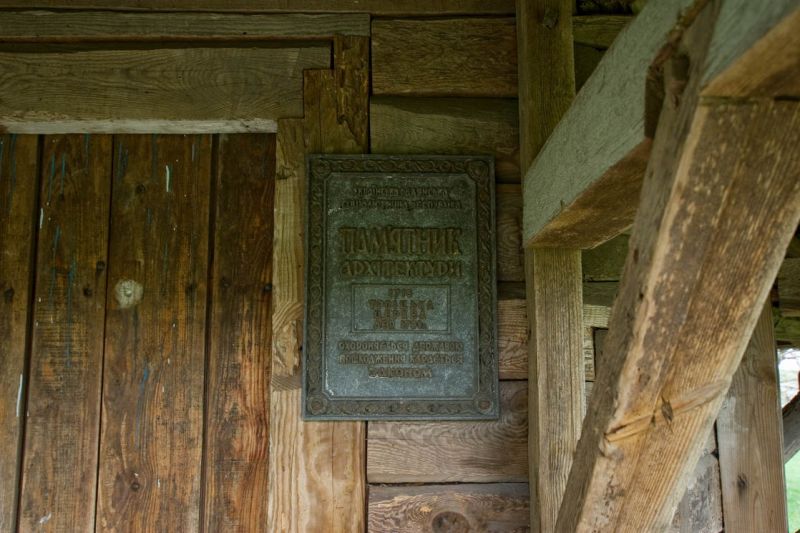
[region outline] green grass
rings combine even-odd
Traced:
[[[788,523],[790,532],[795,532],[800,530],[800,453],[797,453],[785,466],[787,494]]]

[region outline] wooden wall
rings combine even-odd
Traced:
[[[0,337],[3,371],[1,462],[0,530],[13,531],[16,512],[20,531],[197,531],[203,521],[210,530],[258,530],[266,517],[262,497],[267,490],[268,380],[270,367],[271,271],[275,153],[275,135],[77,135],[42,136],[6,135],[0,137],[3,195],[0,282],[4,296]]]

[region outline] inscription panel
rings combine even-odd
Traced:
[[[491,157],[308,156],[308,157],[308,200],[306,222],[306,308],[304,358],[304,416],[309,419],[456,419],[497,418],[498,396],[495,326],[494,181]]]

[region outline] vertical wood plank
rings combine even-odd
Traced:
[[[43,138],[39,226],[34,313],[20,514],[20,531],[91,531],[94,526],[104,326],[112,140],[110,136],[64,135]]]
[[[124,135],[115,137],[115,166],[112,204],[106,349],[104,373],[102,438],[100,452],[98,526],[105,531],[196,531],[199,527],[206,307],[207,295],[211,140],[209,136],[143,136]]]
[[[273,315],[273,349],[270,410],[269,486],[273,488],[267,496],[268,531],[294,532],[323,531],[334,533],[356,533],[364,530],[366,510],[365,455],[365,424],[361,422],[305,422],[301,420],[300,361],[303,325],[303,258],[305,153],[360,153],[368,150],[368,77],[369,38],[337,37],[334,47],[334,70],[306,71],[304,79],[304,120],[291,119],[279,121],[277,138],[276,159]]]
[[[725,530],[730,533],[757,531],[787,531],[780,397],[776,367],[777,357],[773,330],[771,305],[767,302],[764,307],[738,369],[734,375],[729,391],[718,416],[717,425]]]
[[[34,241],[36,233],[34,221],[37,197],[38,171],[38,136],[0,135],[0,388],[0,531],[11,531],[15,528],[18,499],[18,487],[22,431],[25,418],[25,361],[27,352],[32,283]]]
[[[581,255],[579,250],[527,249],[525,253],[525,272],[528,312],[531,336],[529,348],[529,454],[532,531],[553,531],[572,462],[574,450],[579,437],[583,412],[584,383]],[[575,80],[572,26],[572,0],[518,0],[516,6],[519,93],[520,165],[523,175],[573,100],[575,92]]]
[[[220,135],[219,142],[215,188],[212,290],[209,330],[209,352],[207,368],[204,517],[205,531],[257,531],[267,522],[267,507],[263,502],[268,493],[269,397],[271,323],[273,205],[275,166],[275,136],[254,134]]]

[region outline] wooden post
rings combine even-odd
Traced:
[[[717,429],[725,529],[727,533],[758,531],[782,532],[787,530],[780,399],[776,363],[776,350],[772,321],[771,305],[766,302],[717,419]]]
[[[529,456],[531,503],[531,527],[533,531],[553,531],[581,427],[584,378],[582,343],[582,282],[580,250],[554,249],[527,249],[525,255],[525,270],[528,319],[530,327],[529,356]],[[518,61],[521,169],[527,169],[555,126],[572,103],[575,89],[571,10],[572,2],[565,0],[518,0],[517,8]]]

